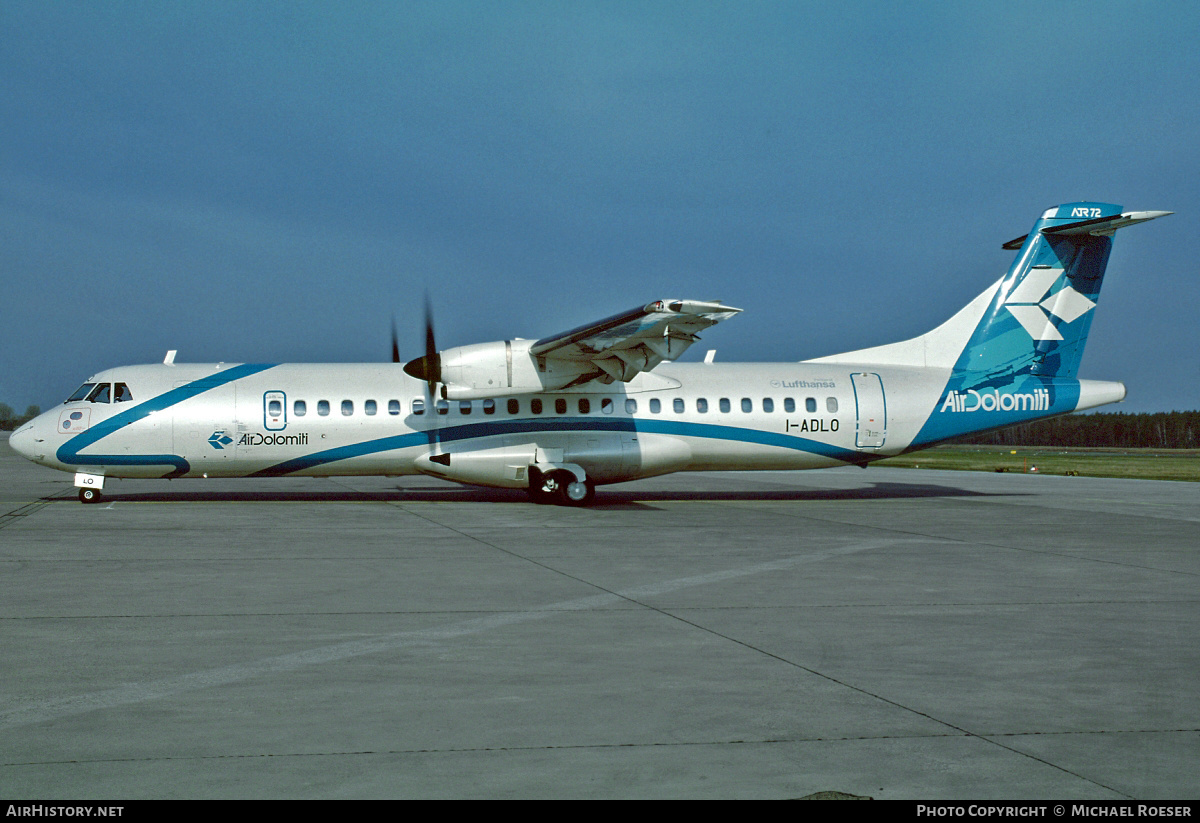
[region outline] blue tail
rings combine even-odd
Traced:
[[[1048,209],[1027,235],[1004,245],[1006,249],[1020,249],[1009,271],[995,288],[952,367],[951,375],[936,408],[913,443],[914,447],[975,431],[986,430],[1111,402],[1124,396],[1124,387],[1114,383],[1100,384],[1076,379],[1112,246],[1112,235],[1117,229],[1162,216],[1170,212],[1123,212],[1119,205],[1081,202]]]
[[[955,372],[972,383],[1006,381],[1023,374],[1051,377],[1076,377],[1112,246],[1112,231],[1133,221],[1122,218],[1121,206],[1096,203],[1074,203],[1047,210],[1027,235],[1004,246],[1021,250],[956,363]]]

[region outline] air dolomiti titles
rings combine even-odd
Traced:
[[[973,389],[964,392],[952,391],[948,393],[940,411],[944,412],[949,411],[958,413],[980,411],[1044,411],[1050,409],[1050,397],[1048,389],[1040,388],[1030,393],[1001,393],[995,389],[981,392]]]

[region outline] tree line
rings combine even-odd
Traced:
[[[35,405],[28,406],[24,414],[18,416],[10,406],[4,403],[0,403],[0,431],[5,430],[12,430],[38,415],[41,411],[39,406]]]
[[[1189,449],[1200,448],[1200,411],[1179,412],[1174,411],[1154,413],[1106,413],[1074,414],[1012,426],[992,432],[965,436],[954,441],[958,443],[1007,446],[1046,446]]]

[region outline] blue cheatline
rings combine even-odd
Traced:
[[[168,465],[175,468],[163,476],[167,478],[179,477],[190,471],[190,464],[182,456],[171,454],[149,455],[80,455],[79,452],[124,427],[140,420],[155,412],[161,411],[209,390],[248,376],[273,368],[276,364],[242,364],[213,374],[171,390],[120,413],[92,427],[64,443],[56,453],[57,459],[67,465]]]

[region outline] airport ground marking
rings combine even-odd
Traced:
[[[483,617],[471,618],[434,628],[393,633],[142,682],[84,694],[0,707],[0,730],[54,721],[87,713],[137,704],[204,689],[237,683],[256,677],[291,672],[305,667],[341,661],[367,655],[392,652],[404,648],[430,647],[459,638],[568,613],[588,611],[693,587],[769,573],[861,550],[857,547],[845,547],[838,550],[760,563],[738,568],[679,578],[571,599],[515,611],[502,611]]]

